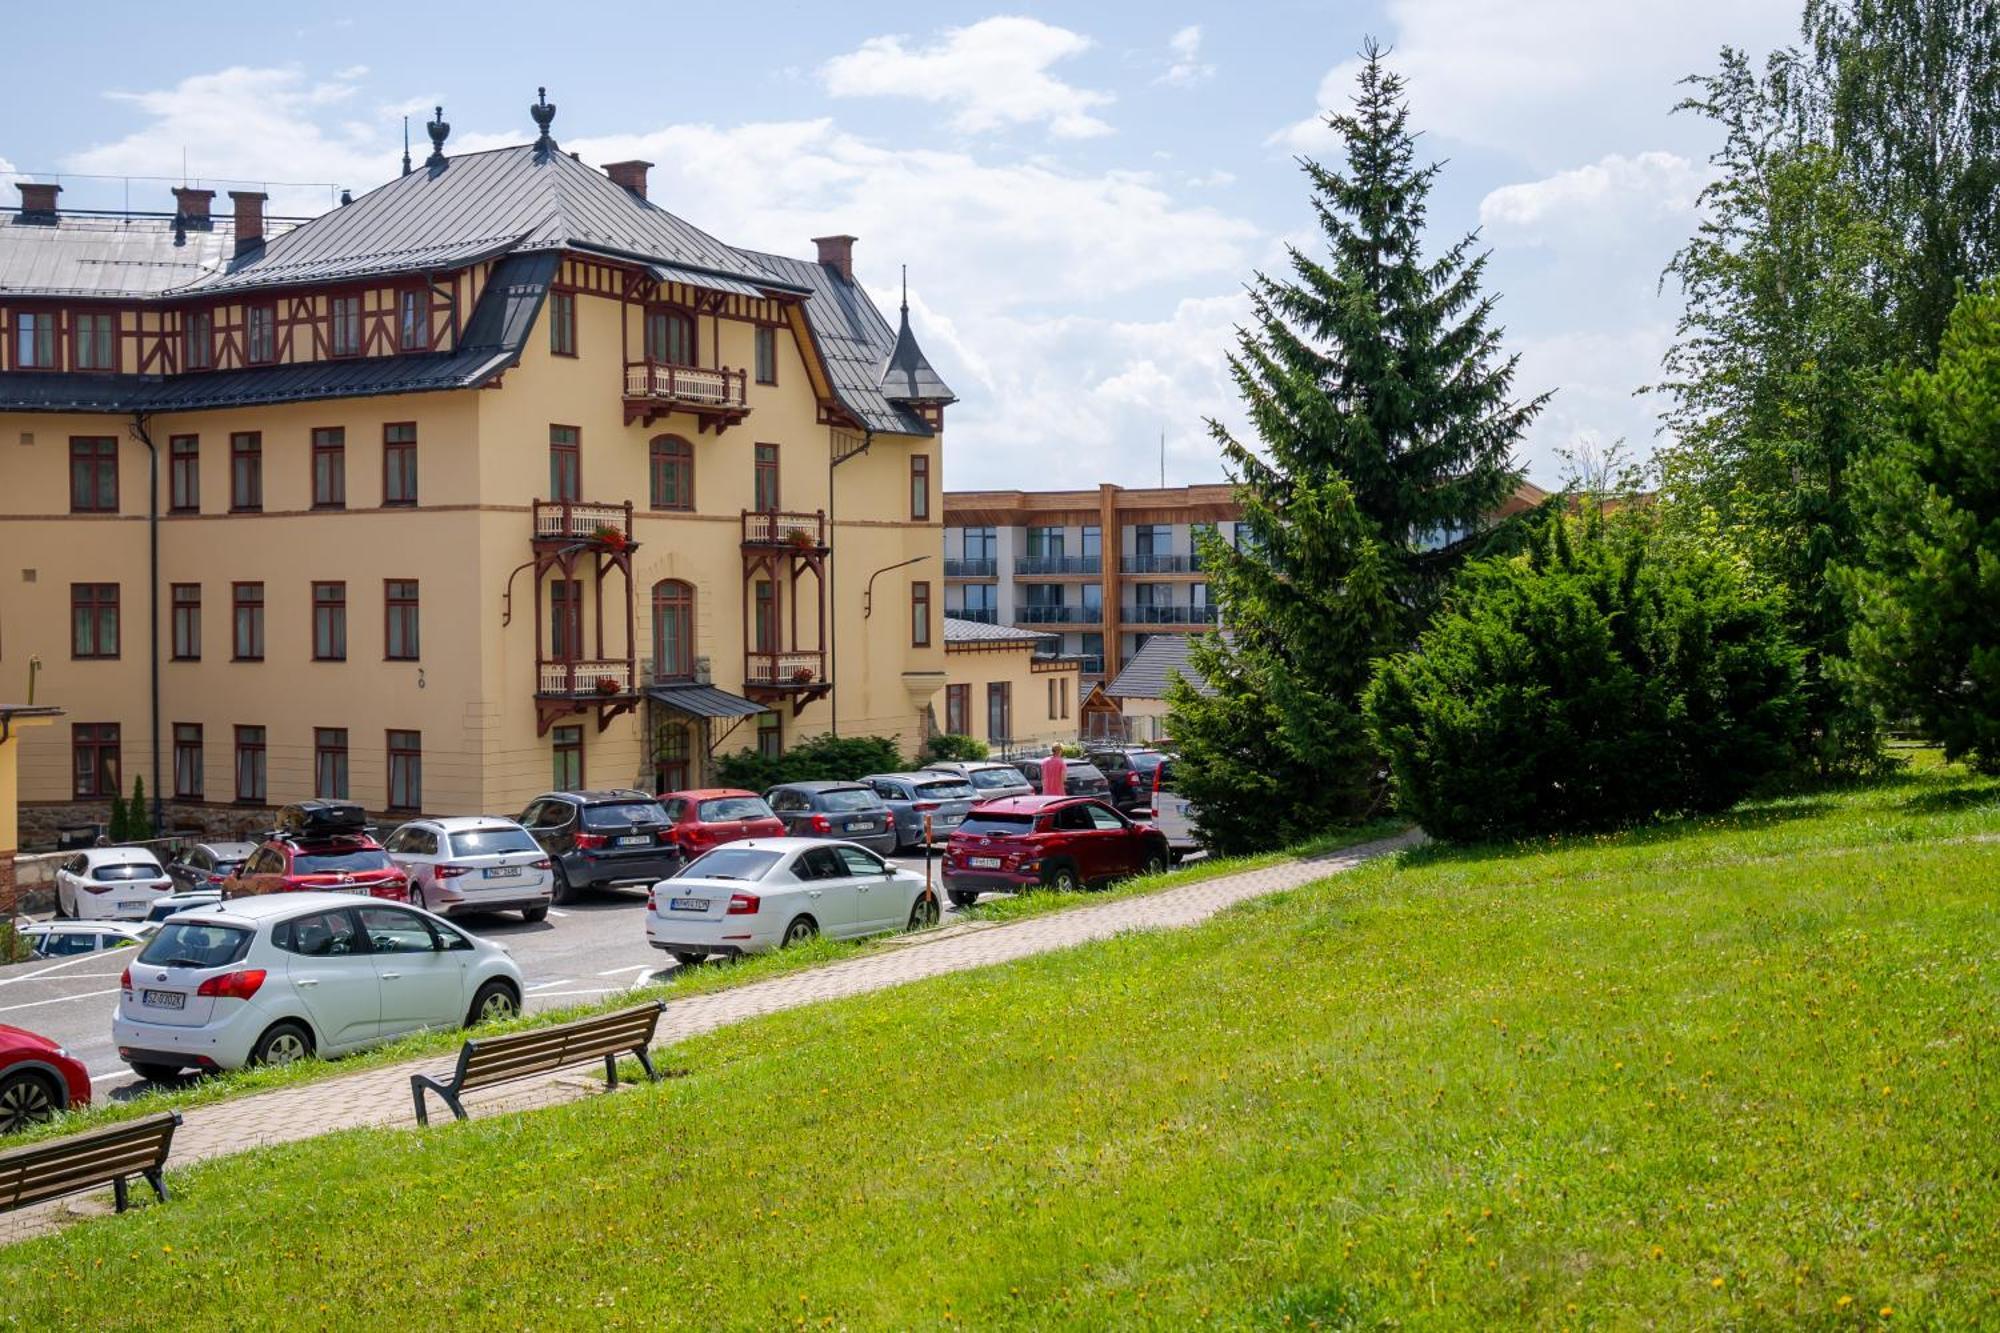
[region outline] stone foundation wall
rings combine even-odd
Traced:
[[[256,833],[269,829],[275,821],[277,807],[207,806],[168,802],[162,807],[170,835],[185,834],[204,841],[243,840]],[[109,806],[107,802],[83,802],[23,804],[19,808],[20,841],[22,849],[37,851],[54,850],[60,830],[85,825],[109,826]]]

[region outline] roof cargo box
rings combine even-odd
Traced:
[[[365,831],[367,823],[366,813],[360,804],[346,801],[313,800],[287,805],[280,810],[276,825],[277,835],[288,838],[309,838],[359,834]]]

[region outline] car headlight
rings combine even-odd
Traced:
[[[54,1048],[54,1052],[58,1057],[65,1058],[71,1058],[69,1053],[65,1047],[59,1045]]]

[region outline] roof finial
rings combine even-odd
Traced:
[[[902,288],[901,311],[907,320],[908,305],[907,290],[907,263],[901,265]]]
[[[427,168],[434,170],[444,167],[448,161],[441,150],[452,127],[442,118],[442,107],[435,107],[435,116],[432,122],[427,123],[426,127],[433,144],[433,150],[426,163]]]
[[[407,114],[403,116],[404,148],[402,159],[402,175],[406,176],[411,173],[412,167],[408,118]]]
[[[539,149],[547,150],[554,147],[554,142],[550,133],[550,127],[557,111],[556,105],[547,101],[545,87],[538,87],[538,101],[529,108],[531,116],[539,128],[540,133],[535,146]]]

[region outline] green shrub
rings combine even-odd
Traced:
[[[932,735],[925,744],[920,758],[926,763],[949,761],[981,761],[989,758],[990,750],[986,743],[969,736],[951,733]]]
[[[1610,827],[1667,815],[1725,810],[1787,764],[1800,711],[1799,659],[1770,600],[1750,592],[1733,563],[1704,553],[1666,557],[1641,521],[1564,520],[1525,556],[1469,566],[1416,650],[1382,662],[1364,700],[1371,728],[1390,761],[1398,807],[1437,837],[1467,839]]]
[[[724,757],[716,763],[715,775],[718,783],[759,792],[779,783],[810,780],[853,780],[868,774],[899,771],[906,765],[896,741],[880,736],[846,737],[823,735],[800,742],[775,758],[747,749]]]
[[[147,804],[143,776],[135,776],[132,795],[126,810],[127,840],[142,840],[152,837],[154,833],[152,819]]]

